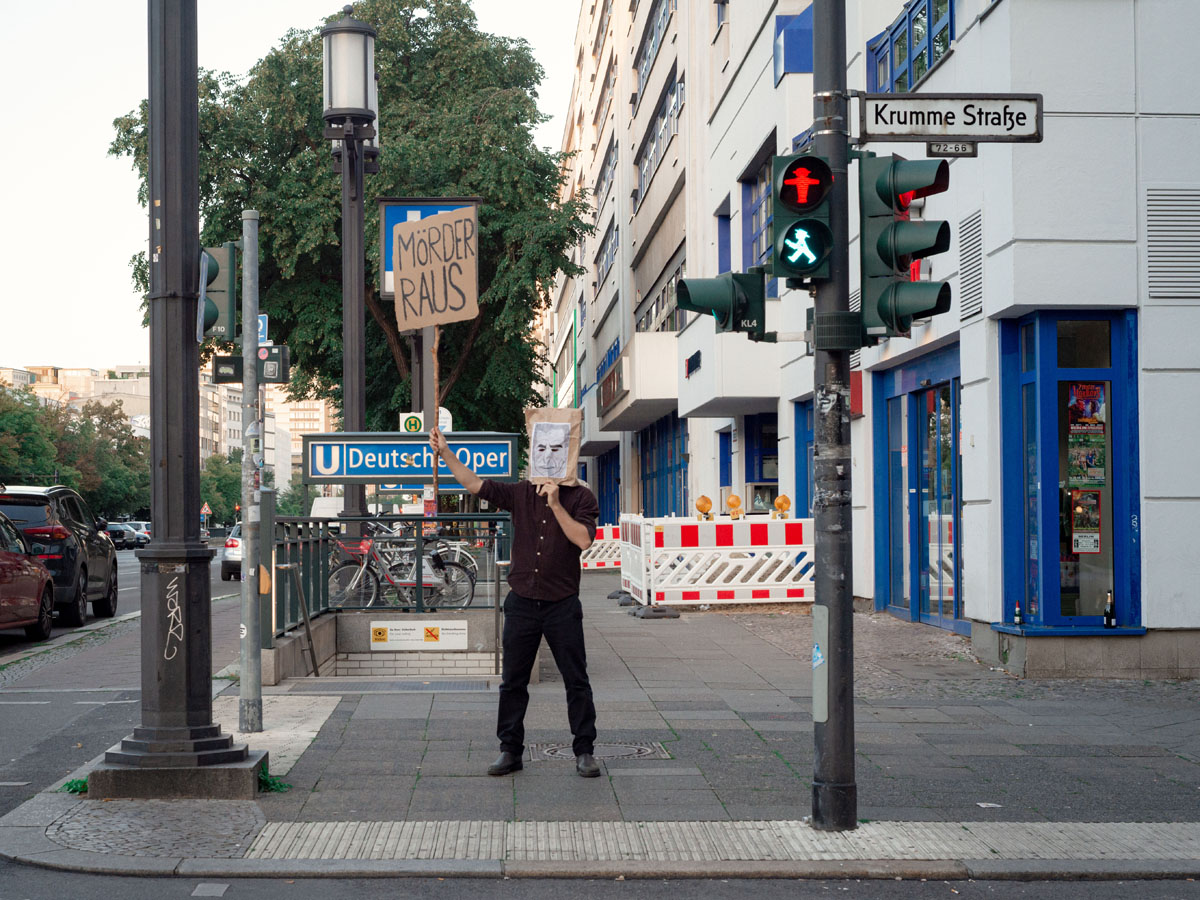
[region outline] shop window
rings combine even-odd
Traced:
[[[1021,435],[1005,462],[1005,519],[1019,508],[1020,530],[1005,529],[1005,622],[1014,623],[1019,602],[1022,628],[1100,627],[1110,602],[1119,626],[1138,627],[1141,618],[1136,532],[1138,486],[1136,436],[1136,364],[1130,351],[1136,344],[1136,315],[1124,314],[1039,313],[1001,329],[1004,394],[1019,398],[1004,424],[1005,431]]]

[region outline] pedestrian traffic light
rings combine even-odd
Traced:
[[[714,316],[717,332],[736,331],[746,333],[752,341],[766,340],[765,325],[765,268],[755,266],[745,274],[728,272],[713,278],[680,279],[676,291],[677,308]]]
[[[773,157],[773,197],[772,220],[773,271],[774,277],[790,277],[811,280],[824,280],[830,277],[829,258],[832,250],[833,238],[829,222],[832,202],[833,174],[826,158],[805,154]]]
[[[947,251],[950,245],[950,225],[945,221],[910,221],[910,205],[913,200],[945,191],[949,185],[949,166],[945,160],[908,160],[897,156],[869,157],[859,159],[860,208],[861,309],[864,333],[868,343],[875,343],[879,338],[909,334],[912,320],[950,311],[951,287],[944,281],[912,281],[913,261]]]
[[[217,247],[204,248],[200,257],[201,274],[200,281],[201,289],[200,300],[204,308],[204,335],[220,341],[233,341],[236,336],[237,266],[236,243],[227,242]]]

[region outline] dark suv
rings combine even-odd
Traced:
[[[105,530],[108,523],[95,517],[78,493],[65,486],[38,487],[0,485],[0,508],[24,534],[35,556],[50,570],[54,584],[55,604],[65,624],[75,627],[84,623],[90,601],[96,617],[107,618],[115,615],[118,599],[118,571],[114,545]]]

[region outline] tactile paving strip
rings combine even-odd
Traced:
[[[1200,860],[1200,823],[1052,823],[868,822],[849,832],[817,831],[804,821],[521,822],[481,821],[411,822],[272,822],[264,827],[245,856],[254,859],[363,859],[732,861],[895,860]]]

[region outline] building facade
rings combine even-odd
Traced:
[[[1181,148],[1200,146],[1200,98],[1177,87],[1188,38],[1200,28],[1200,6],[1180,0],[1106,0],[1081,17],[1073,0],[853,0],[847,4],[847,86],[872,93],[1042,93],[1045,140],[1031,144],[980,144],[978,156],[950,162],[950,189],[914,205],[912,215],[951,223],[952,247],[924,263],[922,277],[951,283],[952,309],[853,355],[853,448],[854,594],[895,615],[971,635],[979,654],[1027,674],[1200,674],[1200,563],[1188,545],[1200,514],[1200,470],[1191,462],[1200,427],[1178,412],[1180,398],[1200,395],[1200,357],[1186,327],[1200,320],[1200,183]],[[754,344],[738,333],[717,333],[712,317],[681,315],[673,301],[677,279],[744,270],[770,260],[771,157],[805,147],[811,125],[813,28],[809,2],[644,0],[631,4],[588,1],[580,8],[576,81],[562,147],[576,151],[569,188],[591,190],[597,206],[596,233],[579,251],[588,275],[560,281],[547,331],[558,391],[551,402],[584,407],[586,471],[609,522],[621,511],[684,515],[702,493],[719,509],[733,492],[755,513],[785,493],[801,517],[812,512],[813,366],[803,343]],[[811,300],[776,280],[768,283],[767,328],[802,332]],[[851,165],[851,307],[858,305],[857,168]],[[862,150],[924,158],[921,143],[873,143]],[[1081,73],[1064,40],[1082,41],[1102,64]]]

